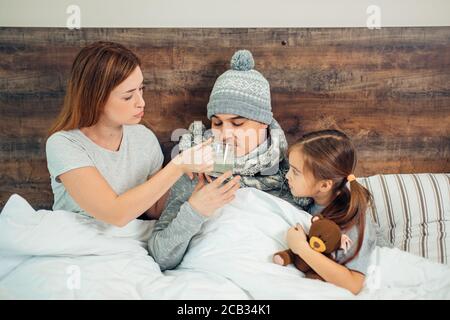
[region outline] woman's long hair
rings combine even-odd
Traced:
[[[62,109],[54,124],[49,131],[48,136],[60,130],[68,130],[91,126],[97,123],[112,90],[129,76],[141,63],[138,57],[132,52],[121,44],[110,42],[104,42],[100,41],[91,44],[83,48],[77,55],[73,63],[68,83],[65,97]]]
[[[347,230],[357,224],[358,232],[358,243],[355,253],[341,264],[346,264],[356,256],[359,252],[363,242],[365,227],[366,212],[372,201],[372,197],[369,191],[363,186],[355,180],[351,181],[348,188],[346,187],[347,183],[347,177],[354,172],[357,161],[355,149],[350,139],[342,132],[335,130],[324,130],[306,134],[290,147],[289,152],[301,152],[304,162],[303,170],[311,173],[316,180],[332,180],[333,184],[332,186],[333,200],[323,210],[321,214],[339,225],[342,230]]]

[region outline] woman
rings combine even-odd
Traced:
[[[166,194],[173,184],[185,173],[192,176],[192,172],[211,172],[213,164],[209,142],[185,151],[170,161],[166,167],[162,169],[163,155],[156,137],[151,130],[139,124],[144,114],[145,103],[143,99],[143,76],[137,56],[120,44],[108,42],[97,42],[82,49],[76,57],[71,72],[63,108],[49,134],[46,146],[47,159],[54,199],[53,210],[59,209],[76,212],[119,227],[124,226],[145,212],[153,218],[158,218],[164,206]],[[224,205],[232,192],[225,192]],[[201,159],[198,163],[194,163],[193,159]]]

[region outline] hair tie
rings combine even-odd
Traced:
[[[348,183],[349,182],[356,180],[356,179],[355,175],[351,174],[347,176]]]

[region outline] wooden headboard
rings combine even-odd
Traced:
[[[362,28],[298,29],[245,29],[123,29],[119,28],[70,30],[62,28],[0,28],[0,209],[13,192],[22,195],[36,208],[50,208],[53,202],[45,156],[45,134],[61,108],[71,64],[78,50],[88,43],[99,40],[117,41],[134,50],[142,60],[146,87],[145,98],[147,106],[145,120],[158,136],[167,158],[174,143],[170,139],[173,130],[186,127],[191,121],[200,119],[206,123],[206,104],[216,77],[228,68],[230,58],[236,49],[248,48],[254,55],[256,67],[270,81],[274,116],[284,129],[290,143],[307,131],[329,128],[340,128],[353,138],[359,153],[359,163],[356,174],[363,176],[379,173],[450,172],[450,27],[430,27],[426,28],[383,28],[379,31]]]

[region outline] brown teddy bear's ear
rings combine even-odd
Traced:
[[[321,219],[325,219],[324,218],[321,214],[316,214],[318,215],[314,215],[311,219],[312,224],[313,223]]]

